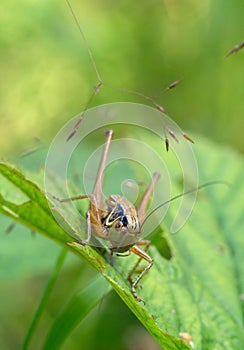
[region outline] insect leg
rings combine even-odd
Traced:
[[[97,205],[97,206],[99,209],[102,203],[102,194],[104,175],[109,148],[111,141],[113,133],[113,131],[112,130],[108,130],[106,133],[106,140],[103,152],[99,166],[99,167],[94,188],[93,193],[96,199]]]
[[[63,202],[76,201],[74,200],[86,199],[88,198],[92,200],[94,199],[94,195],[80,195],[78,196],[77,196],[61,199],[59,197],[53,196],[53,199],[57,200],[57,201],[62,203]]]
[[[91,224],[95,225],[95,227],[99,226],[100,228],[101,223],[95,195],[93,194],[89,194],[87,195],[81,195],[73,197],[61,199],[55,196],[53,196],[54,199],[61,203],[79,200],[82,199],[90,199],[90,205],[88,210],[86,214],[87,233],[87,237],[84,241],[80,242],[83,246],[89,243],[91,236]],[[91,218],[92,215],[92,220]]]
[[[113,134],[113,130],[108,130],[106,133],[106,140],[103,151],[99,166],[94,188],[93,194],[87,195],[81,195],[69,198],[61,199],[57,197],[52,197],[60,202],[66,202],[73,201],[81,199],[90,198],[90,204],[89,209],[87,213],[87,238],[84,242],[84,244],[90,241],[91,234],[91,226],[96,234],[101,238],[107,239],[107,232],[104,231],[101,221],[101,213],[102,209],[101,207],[103,199],[103,192],[102,188],[103,186],[104,174],[109,148]]]
[[[153,174],[153,178],[151,183],[150,183],[143,196],[138,206],[137,210],[139,222],[142,223],[144,219],[145,214],[147,205],[155,185],[159,179],[160,175],[160,174],[156,172],[156,173]]]
[[[107,239],[107,235],[105,234],[104,234],[102,226],[100,217],[99,208],[97,204],[96,198],[94,194],[90,194],[86,195],[81,195],[73,197],[61,199],[59,197],[53,196],[54,199],[62,203],[64,202],[68,202],[83,199],[90,199],[90,203],[89,208],[86,214],[87,232],[87,236],[86,240],[81,242],[81,244],[86,245],[90,241],[91,235],[91,228],[93,228],[95,232],[98,236],[102,238]]]
[[[146,252],[150,244],[150,241],[146,240],[142,240],[138,242],[137,243],[137,244],[130,248],[130,252],[132,252],[138,256],[139,256],[139,259],[133,268],[130,272],[128,276],[128,279],[131,284],[131,291],[136,300],[141,301],[145,304],[144,300],[138,297],[137,293],[136,292],[136,288],[138,284],[141,279],[153,265],[153,260]],[[148,264],[142,271],[136,279],[135,281],[132,280],[132,276],[133,274],[136,270],[142,259],[147,260]],[[138,246],[143,245],[145,246],[145,250],[143,250]]]
[[[93,194],[91,195],[81,195],[73,197],[61,199],[55,196],[53,196],[54,199],[61,203],[66,202],[68,202],[83,199],[90,199],[91,203],[90,202],[90,207],[96,208],[96,204],[94,195]],[[80,242],[80,244],[85,245],[87,245],[89,242],[91,238],[91,223],[90,214],[90,210],[88,210],[86,214],[87,235],[87,236],[85,240]],[[96,211],[95,211],[96,213],[98,212]]]
[[[89,244],[91,237],[91,225],[90,214],[89,209],[86,214],[86,219],[87,231],[87,235],[85,240],[80,242],[80,244],[85,246],[85,245]]]

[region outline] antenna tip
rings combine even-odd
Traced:
[[[157,104],[155,105],[158,110],[163,113],[165,112],[165,109],[160,105]]]
[[[190,137],[190,136],[185,133],[182,134],[185,139],[194,144],[194,142]]]
[[[169,141],[166,135],[165,140],[165,144],[167,153],[169,150]]]

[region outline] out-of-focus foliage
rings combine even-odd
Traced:
[[[126,0],[81,1],[71,0],[72,5],[87,38],[104,81],[115,86],[136,90],[151,96],[156,95],[176,79],[184,79],[181,85],[160,97],[159,102],[166,108],[167,112],[181,127],[204,135],[222,144],[227,144],[240,151],[244,151],[243,132],[243,84],[244,80],[243,65],[244,54],[243,50],[227,58],[224,57],[227,51],[243,40],[243,0],[196,0],[173,1],[169,0],[145,0],[133,2]],[[0,127],[1,133],[0,142],[1,156],[20,153],[35,146],[33,138],[40,137],[42,143],[49,144],[58,130],[68,119],[82,111],[93,88],[97,81],[84,44],[64,0],[21,1],[3,0],[1,4],[0,19],[1,26],[0,37]],[[11,349],[20,348],[58,254],[58,245],[40,236],[27,233],[27,229],[17,224],[8,236],[4,234],[10,223],[7,219],[1,216],[0,282],[1,346]],[[153,350],[159,350],[158,346],[133,315],[115,294],[110,294],[98,307],[94,309],[66,342],[64,349],[76,349],[81,340],[85,348],[115,349],[119,350],[143,348]],[[49,329],[66,301],[92,279],[95,273],[89,266],[70,255],[49,299],[34,339],[34,344],[41,344]],[[232,258],[230,268],[237,266],[236,275],[240,292],[243,285],[243,271],[241,263],[243,241],[237,242],[233,249],[234,232],[241,236],[242,208],[239,204],[239,183],[235,187],[235,201],[237,209],[232,211],[233,217],[229,216],[228,207],[234,203],[231,195],[225,204],[226,217],[217,218],[236,223],[225,237],[229,249],[221,244],[212,247],[220,257],[227,255]],[[117,101],[147,102],[136,96],[102,88],[91,105]],[[225,150],[221,158],[211,159],[216,168],[221,168],[222,179],[231,172],[234,179],[237,168],[226,167]],[[44,161],[40,156],[21,159],[27,168],[39,166]],[[185,245],[186,251],[192,244],[182,236],[178,237],[179,248]],[[212,174],[203,162],[203,181],[211,179]],[[205,220],[200,217],[206,213],[198,212],[200,218],[198,222],[200,231],[205,232]],[[192,229],[192,238],[196,237]],[[197,258],[194,254],[189,259]],[[228,304],[227,311],[232,308]]]
[[[167,93],[159,99],[166,108],[168,114],[183,127],[206,135],[222,143],[228,143],[243,151],[244,147],[241,126],[244,112],[243,97],[243,50],[228,58],[224,57],[227,51],[236,44],[243,41],[243,0],[228,1],[216,0],[196,1],[192,0],[178,1],[161,0],[133,2],[127,1],[73,1],[71,3],[88,40],[103,80],[115,86],[137,90],[153,96],[176,79],[183,79],[183,83],[176,89]],[[43,141],[50,140],[63,123],[82,110],[93,87],[97,82],[84,44],[70,13],[65,1],[26,1],[3,0],[0,16],[1,27],[0,40],[0,73],[2,82],[0,88],[0,127],[1,133],[0,144],[1,150],[8,152],[26,148],[31,144],[33,136],[39,136]],[[145,103],[139,98],[128,94],[102,89],[93,104],[115,101],[132,101]]]

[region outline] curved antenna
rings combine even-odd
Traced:
[[[66,2],[72,15],[77,27],[79,31],[83,41],[85,45],[92,65],[95,73],[100,83],[102,80],[99,72],[91,49],[86,38],[76,15],[71,5],[69,0],[66,0]]]
[[[197,187],[182,193],[177,195],[162,203],[153,209],[146,217],[142,223],[141,226],[142,227],[147,219],[154,213],[159,209],[165,205],[183,196],[194,192],[206,187],[213,185],[219,184],[223,184],[229,186],[231,185],[228,182],[224,181],[219,181],[218,180],[214,181],[208,182]]]
[[[144,94],[140,92],[133,90],[116,87],[106,83],[102,79],[97,64],[96,64],[92,50],[90,46],[82,28],[70,2],[70,0],[65,0],[77,27],[82,39],[88,53],[91,64],[92,64],[93,70],[99,82],[95,85],[91,95],[76,123],[66,139],[67,142],[75,135],[77,131],[90,104],[97,93],[99,93],[101,87],[103,86],[109,89],[128,93],[134,95],[136,95],[148,101],[159,111],[163,113],[165,112],[164,107],[156,102],[156,100],[159,96],[161,94],[165,92],[174,88],[180,84],[181,80],[179,79],[175,81],[168,85],[165,89],[161,91],[159,95],[155,97],[151,97]],[[170,143],[167,134],[171,136],[177,143],[178,141],[177,137],[171,129],[165,128],[164,132],[164,136],[166,151],[168,151]],[[190,136],[183,132],[181,132],[182,136],[191,143],[195,143],[190,137]]]

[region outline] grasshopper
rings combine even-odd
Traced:
[[[133,253],[139,257],[138,261],[131,271],[129,272],[128,279],[131,285],[131,291],[134,297],[137,301],[145,303],[137,294],[136,289],[141,279],[149,270],[153,265],[153,259],[148,255],[147,251],[150,244],[149,240],[141,239],[141,227],[145,216],[147,205],[155,185],[161,176],[157,172],[153,174],[151,183],[149,184],[142,197],[138,206],[136,207],[126,198],[116,194],[112,194],[103,202],[103,189],[104,175],[109,149],[113,134],[112,130],[106,131],[106,139],[92,195],[88,194],[62,199],[53,197],[60,202],[65,202],[83,199],[89,199],[90,203],[86,215],[87,236],[85,240],[79,243],[83,245],[89,244],[92,234],[109,242],[111,254],[115,252],[120,255],[126,252]],[[132,277],[142,259],[148,263],[142,270],[134,281]],[[144,249],[140,248],[144,246]]]

